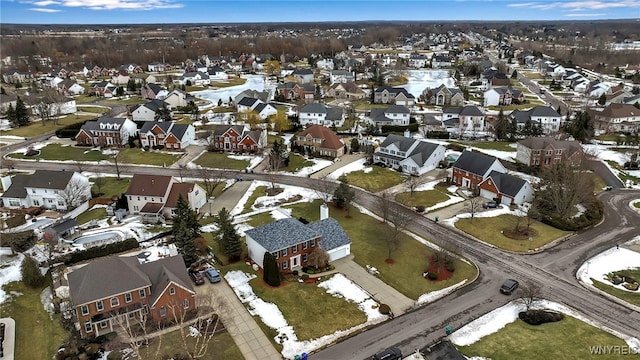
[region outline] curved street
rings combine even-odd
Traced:
[[[575,277],[576,270],[584,260],[612,246],[628,241],[638,234],[640,215],[629,208],[629,201],[640,198],[640,190],[616,190],[602,193],[601,197],[605,204],[605,219],[601,224],[579,232],[555,247],[535,255],[523,255],[506,252],[474,239],[468,235],[436,223],[405,207],[414,219],[409,230],[446,248],[454,249],[477,265],[480,270],[480,276],[476,282],[439,300],[405,314],[331,346],[312,355],[313,359],[364,359],[387,347],[398,346],[404,353],[410,353],[431,343],[444,335],[444,327],[450,325],[455,329],[513,299],[500,294],[497,290],[505,278],[512,277],[523,283],[532,283],[540,286],[546,299],[565,304],[597,322],[622,333],[633,336],[640,334],[640,313],[618,301],[591,291],[579,284]],[[277,183],[319,189],[324,180],[282,175],[277,175]],[[71,165],[51,162],[16,161],[17,169],[39,169],[58,170]],[[376,209],[377,196],[356,188],[356,203],[370,209]],[[120,165],[120,174],[157,174],[157,167]],[[163,168],[163,175],[198,177],[197,170]],[[115,165],[84,165],[82,170],[116,173]],[[229,171],[229,176],[241,176],[247,180],[269,180],[269,174],[249,174]]]

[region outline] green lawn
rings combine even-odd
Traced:
[[[470,146],[482,149],[490,149],[509,152],[515,152],[516,150],[515,148],[510,146],[513,143],[504,141],[484,141],[480,142],[462,141],[449,142],[453,144],[458,144],[464,146]]]
[[[346,177],[349,184],[359,187],[371,192],[378,192],[403,182],[404,176],[399,172],[386,168],[374,165],[375,166],[371,166],[372,170],[366,174],[363,170],[347,173]]]
[[[610,283],[597,280],[592,278],[595,287],[610,294],[636,306],[640,306],[640,291],[631,292],[623,290],[613,287]],[[633,269],[627,269],[619,272],[623,275],[632,278],[637,281],[640,281],[640,268]]]
[[[156,353],[160,345],[159,353],[157,358],[161,359],[168,358],[174,358],[177,354],[184,355],[183,344],[179,330],[162,335],[160,338],[156,338],[152,340],[150,345],[141,350],[144,359],[155,359]],[[231,336],[226,330],[215,335],[210,341],[203,359],[218,359],[241,360],[245,359]],[[188,337],[189,348],[193,350],[197,348],[194,337]]]
[[[118,152],[118,162],[121,164],[137,164],[142,165],[169,166],[177,161],[182,155],[178,155],[155,151],[145,151],[141,149],[133,148],[124,148]]]
[[[138,96],[133,96],[128,99],[108,99],[104,101],[105,103],[123,105],[132,105],[143,104],[149,101]]]
[[[107,107],[97,106],[79,106],[77,111],[84,112],[88,112],[92,113],[101,114],[106,112],[107,114],[110,110],[111,109]]]
[[[501,215],[494,217],[475,218],[472,223],[470,218],[459,219],[455,224],[457,228],[483,241],[491,244],[505,250],[520,252],[526,252],[532,249],[538,248],[555,240],[563,236],[570,234],[571,232],[560,230],[536,221],[534,221],[530,226],[539,233],[534,237],[532,241],[526,240],[517,240],[509,238],[502,234],[502,230],[510,230],[516,227],[517,217],[513,215]],[[520,228],[526,227],[527,218],[523,217],[520,222]]]
[[[506,360],[517,359],[521,360],[572,359],[578,360],[596,358],[590,351],[589,346],[626,346],[625,341],[598,328],[566,315],[564,319],[558,322],[550,323],[534,326],[525,323],[519,319],[512,323],[508,324],[497,332],[484,337],[475,343],[468,346],[457,347],[465,356],[470,357],[474,356],[490,358],[494,360]],[[608,355],[599,358],[614,359],[625,359],[634,358],[634,356]]]
[[[83,123],[88,120],[93,120],[97,116],[85,115],[80,116],[71,114],[58,119],[57,125],[54,125],[52,121],[48,121],[43,125],[42,121],[32,122],[26,126],[16,128],[6,131],[0,131],[0,135],[9,135],[23,137],[27,137],[27,138],[36,136],[74,124]]]
[[[103,219],[107,217],[107,213],[105,208],[94,208],[96,209],[91,209],[84,212],[79,215],[76,219],[77,222],[81,225],[89,222],[92,220],[99,220]]]
[[[449,199],[449,197],[446,193],[439,190],[435,190],[418,191],[414,191],[413,197],[410,192],[405,192],[397,194],[395,200],[409,207],[423,206],[426,208],[433,206],[437,204],[445,201]]]
[[[243,170],[249,166],[250,162],[246,160],[241,160],[229,158],[226,153],[210,152],[205,152],[198,157],[195,161],[196,164],[203,167],[212,168],[228,169],[237,170]]]
[[[297,154],[291,153],[289,155],[289,163],[287,167],[281,169],[281,170],[289,172],[296,172],[300,170],[305,167],[309,167],[314,165],[314,162],[307,160],[306,160],[301,156]]]
[[[20,293],[20,296],[14,296],[0,305],[0,311],[1,317],[12,317],[16,323],[16,333],[15,360],[51,359],[60,345],[69,337],[61,325],[59,315],[54,315],[53,321],[44,309],[40,299],[40,294],[43,289],[32,289],[27,287],[21,282],[12,282],[2,286],[7,293],[12,292]]]
[[[266,191],[267,187],[265,186],[258,186],[249,197],[246,202],[243,209],[242,213],[247,213],[251,211],[252,211],[252,206],[257,198],[264,196],[266,196]]]
[[[334,333],[339,330],[345,330],[365,322],[368,317],[358,308],[357,304],[353,303],[327,293],[325,289],[319,287],[315,284],[309,284],[294,282],[286,282],[284,286],[273,288],[265,283],[260,276],[249,282],[255,294],[263,300],[277,305],[289,325],[293,327],[297,336],[300,341],[309,340]]]
[[[91,103],[95,101],[100,99],[100,98],[83,94],[75,97],[74,98],[75,102],[76,100],[76,104],[84,104]]]
[[[456,260],[456,269],[452,277],[446,280],[434,282],[424,279],[421,274],[427,269],[429,256],[433,253],[432,249],[405,234],[401,234],[399,247],[393,251],[392,256],[394,263],[390,264],[385,261],[388,255],[386,238],[389,234],[389,226],[354,209],[350,211],[351,218],[347,218],[345,211],[330,207],[330,216],[336,219],[345,230],[352,242],[350,251],[355,255],[354,260],[363,267],[370,265],[378,269],[382,280],[409,298],[416,300],[422,294],[451,286],[465,279],[471,279],[475,277],[476,271],[475,267],[461,261]],[[285,207],[293,209],[292,215],[297,218],[303,217],[311,222],[319,220],[319,208],[321,201],[317,200],[311,203],[300,203]]]
[[[245,83],[246,83],[247,79],[235,77],[235,78],[230,79],[222,81],[213,81],[211,82],[211,86],[215,87],[222,88],[241,85]]]
[[[92,190],[93,193],[103,193],[100,197],[105,198],[111,198],[115,196],[120,197],[128,189],[131,178],[127,177],[122,177],[119,179],[116,177],[101,177],[101,181],[102,183],[99,191],[96,182],[96,178],[90,178],[89,180],[93,183]]]
[[[53,143],[45,146],[40,149],[40,154],[38,157],[44,160],[65,161],[65,160],[86,161],[90,161],[94,162],[111,159],[109,156],[102,154],[102,152],[98,150],[93,150],[87,147],[65,146],[59,144]],[[7,156],[18,159],[33,159],[36,157],[28,157],[21,153],[12,153]]]
[[[251,226],[256,227],[264,225],[274,221],[276,220],[271,216],[271,212],[263,212],[254,215],[250,217],[248,221],[246,223]]]
[[[639,208],[640,208],[640,201],[634,203],[634,207]]]

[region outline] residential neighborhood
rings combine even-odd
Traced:
[[[640,258],[640,94],[640,74],[634,29],[622,20],[617,43],[597,32],[598,43],[588,43],[584,21],[524,24],[511,21],[458,27],[456,23],[353,23],[193,24],[58,26],[3,25],[2,92],[0,96],[0,220],[0,325],[0,351],[16,359],[54,358],[129,359],[137,358],[324,359],[546,358],[531,349],[545,349],[551,358],[591,358],[597,346],[610,346],[631,355],[640,352],[638,281]],[[618,55],[614,68],[596,54],[598,65],[580,55],[584,48],[600,46],[612,58]],[[78,39],[95,41],[96,51],[83,50]],[[24,39],[34,39],[27,53]],[[582,335],[566,340],[571,330]],[[32,345],[34,338],[51,340]]]

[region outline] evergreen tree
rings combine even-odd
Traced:
[[[602,106],[604,106],[606,102],[606,96],[604,92],[599,98],[598,100],[598,104]]]
[[[15,110],[12,104],[10,102],[9,105],[7,109],[4,114],[7,120],[8,120],[12,127],[18,127]]]
[[[29,116],[28,111],[24,103],[20,97],[18,97],[16,102],[15,113],[15,124],[19,127],[28,125],[29,121]]]
[[[340,183],[334,192],[333,201],[337,208],[347,208],[348,210],[348,205],[352,202],[355,197],[355,192],[348,184],[346,177],[344,175],[339,178]]]
[[[38,288],[44,285],[46,278],[42,275],[38,266],[34,259],[27,255],[22,262],[21,267],[22,280],[28,287],[33,288]]]
[[[178,196],[175,213],[173,217],[173,227],[172,231],[177,249],[183,255],[186,266],[189,266],[197,260],[196,248],[194,241],[199,235],[199,225],[195,211],[191,210],[188,203],[181,194]]]
[[[281,281],[280,274],[277,262],[275,258],[271,253],[267,251],[264,255],[263,260],[263,280],[271,286],[275,287],[279,286]]]
[[[159,108],[156,112],[154,116],[154,120],[157,121],[164,121],[168,122],[172,120],[171,116],[171,112],[166,106],[166,104],[163,104],[162,108]]]
[[[506,139],[508,137],[509,133],[510,122],[509,121],[506,117],[503,112],[503,109],[501,108],[498,115],[494,128],[494,132],[497,139],[500,140]]]
[[[513,79],[517,79],[518,77],[518,75],[517,70],[514,70],[511,75],[512,80]]]
[[[233,219],[229,212],[224,208],[222,208],[215,217],[215,222],[218,226],[218,230],[216,233],[216,237],[219,242],[221,250],[226,256],[233,260],[237,260],[240,258],[242,251],[242,247],[240,237],[236,231],[233,223]]]

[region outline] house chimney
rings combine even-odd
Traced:
[[[323,220],[328,218],[329,216],[329,209],[327,205],[323,203],[320,207],[320,220]]]

